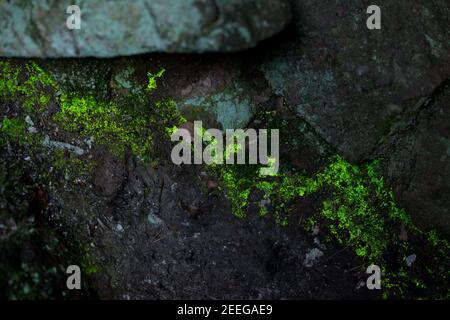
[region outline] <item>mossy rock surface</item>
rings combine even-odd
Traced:
[[[0,236],[21,235],[38,226],[42,229],[36,238],[25,236],[24,255],[31,266],[39,265],[33,254],[46,257],[37,273],[46,274],[61,257],[45,254],[29,245],[59,238],[72,241],[73,254],[62,252],[64,259],[77,259],[99,296],[105,298],[223,298],[248,299],[381,297],[378,293],[363,291],[356,285],[366,279],[365,268],[353,268],[375,262],[387,268],[389,293],[396,297],[448,297],[448,244],[428,229],[437,229],[448,236],[449,180],[448,49],[441,30],[448,5],[442,1],[406,3],[381,2],[385,29],[379,32],[365,29],[365,7],[356,0],[341,4],[324,1],[291,1],[296,22],[281,35],[249,51],[231,54],[177,55],[155,54],[113,59],[25,60],[0,60],[0,73],[0,155],[4,173],[0,177],[1,196]],[[255,166],[216,167],[200,166],[175,166],[170,160],[171,146],[168,133],[180,126],[190,127],[195,120],[202,120],[205,128],[278,128],[281,135],[279,176],[261,178]],[[21,266],[19,254],[11,263],[18,270],[13,286],[23,279],[32,287],[12,288],[19,294],[35,295],[39,278],[29,266]],[[20,237],[2,242],[14,250],[22,244]],[[42,237],[56,226],[67,233]],[[414,253],[418,259],[410,269],[405,260]],[[5,264],[8,273],[15,269]]]
[[[287,33],[272,44],[273,50],[261,67],[274,91],[285,97],[297,114],[308,122],[326,141],[332,145],[348,160],[355,163],[369,159],[376,145],[408,114],[416,112],[415,107],[421,98],[430,96],[450,75],[450,46],[448,40],[448,26],[449,4],[446,0],[432,1],[377,1],[382,13],[382,30],[368,30],[366,26],[368,2],[353,0],[343,3],[324,0],[293,0],[294,24]]]

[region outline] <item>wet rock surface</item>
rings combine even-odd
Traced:
[[[300,170],[312,175],[324,167],[330,156],[339,153],[354,164],[380,158],[383,174],[395,193],[395,198],[422,228],[435,228],[449,234],[450,131],[449,126],[449,50],[443,31],[448,23],[448,4],[443,1],[383,2],[383,30],[371,32],[365,28],[365,6],[358,1],[336,4],[325,1],[292,1],[294,23],[277,37],[261,43],[255,49],[233,54],[177,55],[155,54],[107,60],[39,60],[39,64],[52,75],[64,91],[88,94],[105,101],[120,101],[127,94],[144,91],[148,71],[154,73],[164,67],[166,73],[153,96],[155,100],[170,97],[188,121],[201,120],[206,128],[232,128],[257,127],[263,111],[274,115],[282,132],[281,170]],[[76,144],[83,147],[83,156],[97,161],[92,175],[86,178],[63,177],[46,188],[49,200],[47,216],[78,241],[86,244],[96,270],[90,278],[99,297],[126,299],[184,298],[229,299],[350,298],[371,298],[379,295],[365,291],[365,268],[348,248],[330,240],[324,230],[305,231],[302,222],[320,209],[323,200],[322,193],[295,203],[294,222],[287,227],[280,226],[269,216],[260,218],[255,207],[250,207],[247,219],[240,219],[232,215],[230,204],[215,180],[201,167],[177,167],[167,161],[145,166],[128,153],[123,156],[113,155],[94,141],[71,138],[59,146],[70,152]],[[204,42],[180,42],[175,46],[164,47],[165,51],[191,51],[187,45],[197,43],[196,51],[241,49],[255,44],[251,42],[228,43],[225,48],[203,47]],[[414,268],[423,258],[423,253],[412,252],[405,264]],[[171,145],[157,140],[162,154],[167,155]],[[8,112],[18,106],[11,102],[3,102]],[[85,55],[68,47],[68,55]],[[63,137],[52,137],[50,141],[62,143]],[[30,127],[40,130],[36,119]],[[407,239],[408,235],[399,231],[400,237]]]
[[[365,26],[367,4],[357,1],[331,4],[327,1],[292,1],[295,21],[292,34],[280,41],[262,67],[268,81],[276,93],[284,96],[297,114],[313,126],[317,132],[350,161],[360,161],[369,158],[376,145],[389,130],[407,113],[411,111],[421,98],[429,96],[449,75],[450,48],[444,32],[448,23],[448,3],[444,1],[416,1],[412,3],[405,1],[380,1],[376,4],[382,8],[382,30],[370,31]]]
[[[437,228],[447,233],[450,231],[448,219],[449,215],[450,197],[448,196],[450,171],[449,150],[449,105],[450,97],[448,80],[440,86],[428,99],[423,99],[411,117],[405,117],[379,148],[376,156],[386,158],[384,170],[394,186],[400,200],[420,225]]]
[[[177,167],[169,162],[156,166],[138,164],[130,154],[121,157],[112,155],[94,141],[91,149],[86,148],[89,155],[97,162],[92,175],[81,185],[72,177],[62,183],[55,183],[49,190],[51,201],[51,220],[63,225],[80,241],[88,246],[89,254],[98,271],[91,276],[91,284],[100,298],[135,299],[180,298],[225,299],[368,298],[376,296],[365,290],[358,290],[355,285],[362,280],[363,274],[354,271],[355,266],[351,252],[344,250],[336,243],[321,244],[326,235],[322,232],[311,234],[304,231],[303,226],[294,224],[288,228],[280,226],[270,217],[260,217],[255,206],[246,219],[239,219],[232,214],[230,204],[218,187],[218,182],[200,166]],[[255,69],[260,78],[254,79],[232,71],[245,63],[240,56],[207,56],[200,59],[187,56],[170,57],[160,55],[105,62],[99,60],[80,62],[75,60],[62,63],[58,61],[42,62],[43,67],[50,72],[63,89],[97,95],[101,99],[118,99],[144,82],[147,70],[155,71],[164,66],[167,73],[154,97],[171,96],[176,100],[179,108],[190,120],[203,119],[206,125],[222,125],[216,112],[206,113],[205,108],[214,111],[214,105],[204,103],[195,114],[187,112],[189,99],[225,91],[235,80],[250,88],[239,94],[252,101],[251,109],[278,107],[280,116],[288,118],[294,116],[264,85],[263,76]],[[291,129],[304,134],[302,139],[289,141],[280,151],[286,159],[293,158],[298,167],[313,173],[324,164],[331,151],[321,138],[310,130],[306,123],[297,120]],[[303,220],[319,208],[320,199],[312,199],[301,204],[298,209]],[[314,258],[314,267],[303,265],[309,252],[319,250],[323,256]],[[258,121],[252,113],[252,119],[239,117],[240,127],[255,125]],[[94,64],[98,71],[94,82],[89,75]],[[200,72],[193,73],[201,59],[203,68]],[[255,91],[267,95],[258,101]]]
[[[438,228],[448,234],[448,197],[445,193],[449,186],[447,176],[449,160],[446,155],[446,131],[436,129],[446,125],[430,122],[429,113],[435,112],[444,123],[448,117],[449,96],[442,92],[439,97],[440,110],[432,107],[428,114],[421,111],[431,108],[429,101],[448,83],[450,52],[443,30],[447,28],[449,7],[445,1],[418,1],[414,3],[383,1],[378,3],[383,13],[381,30],[372,31],[365,28],[365,14],[366,4],[356,1],[351,1],[344,4],[331,4],[326,1],[293,1],[294,25],[274,41],[267,44],[268,53],[259,67],[275,94],[283,97],[293,111],[329,144],[349,161],[359,163],[379,157],[394,159],[386,169],[386,175],[394,185],[399,202],[409,209],[415,221],[428,228]],[[394,149],[388,141],[398,141]]]
[[[81,23],[79,31],[67,29],[66,21],[69,17],[65,10],[74,3],[67,1],[14,1],[0,1],[0,55],[20,57],[108,57],[158,52],[187,52],[194,53],[210,51],[233,51],[246,49],[279,32],[289,23],[291,17],[289,4],[284,0],[209,0],[205,1],[189,0],[160,0],[114,1],[104,0],[80,2]]]

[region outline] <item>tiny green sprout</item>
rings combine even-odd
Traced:
[[[2,119],[0,131],[2,133],[1,142],[4,143],[4,140],[21,143],[25,142],[26,138],[25,133],[25,128],[26,126],[24,121],[14,118],[10,119],[6,117]]]
[[[165,130],[168,135],[171,136],[178,131],[179,128],[178,127],[174,125],[175,126],[170,127],[166,127]]]
[[[146,89],[146,91],[150,93],[151,92],[156,89],[157,89],[157,79],[161,78],[164,74],[166,70],[165,69],[161,69],[161,70],[154,74],[150,72],[146,75],[148,75],[148,83]]]

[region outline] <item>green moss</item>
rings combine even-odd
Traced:
[[[185,124],[187,120],[181,114],[177,108],[175,102],[171,99],[164,100],[155,102],[152,112],[156,115],[151,121],[153,125],[164,128],[165,132],[170,136],[174,132],[174,128],[177,128],[182,125]]]
[[[123,153],[127,147],[130,147],[134,154],[143,158],[147,157],[150,153],[152,145],[151,130],[145,117],[132,110],[121,108],[113,102],[100,102],[92,97],[83,97],[62,95],[60,99],[60,111],[54,116],[54,120],[64,129],[71,132],[75,131],[79,133],[84,137],[93,137],[97,143],[109,146],[113,152]]]
[[[153,133],[164,128],[172,128],[181,124],[185,121],[179,114],[172,100],[157,101],[154,105],[153,110],[147,110],[133,105],[125,106],[121,106],[113,102],[101,102],[92,97],[83,97],[62,95],[60,99],[60,104],[61,110],[54,116],[54,120],[65,130],[78,133],[84,137],[94,137],[96,143],[105,145],[109,147],[111,151],[121,154],[125,152],[129,147],[134,155],[143,160],[148,160],[152,154],[154,146],[153,141]]]
[[[333,222],[332,232],[340,242],[354,247],[357,255],[364,257],[374,262],[379,261],[389,245],[397,235],[393,235],[388,225],[390,223],[410,225],[411,221],[404,211],[396,206],[392,193],[386,189],[382,178],[378,178],[374,173],[377,162],[360,167],[354,166],[345,161],[341,157],[337,157],[324,172],[317,174],[316,183],[319,187],[331,188],[332,196],[329,200],[324,201],[321,212],[321,216]]]
[[[19,78],[20,69],[12,66],[9,62],[5,61],[0,61],[0,66],[1,70],[0,75],[0,97],[4,98],[13,96],[18,90]]]
[[[24,107],[27,112],[41,111],[47,106],[51,98],[51,93],[55,92],[55,84],[52,78],[40,68],[37,64],[33,63],[26,64],[24,68],[20,68],[7,61],[0,61],[0,98],[5,99],[24,101],[23,102]],[[26,75],[25,79],[21,79],[21,75],[24,71]]]
[[[231,146],[227,146],[223,153],[221,161],[215,161],[207,168],[212,174],[217,176],[221,182],[220,186],[227,196],[231,203],[233,214],[239,218],[244,218],[246,215],[246,209],[249,204],[249,200],[253,185],[253,177],[258,176],[259,166],[255,165],[241,165],[235,166],[222,164],[226,163],[226,159],[232,154],[236,155],[241,150],[242,146],[235,140]],[[218,143],[212,136],[208,134],[206,128],[199,128],[197,133],[204,141],[208,141],[205,145],[213,146]],[[211,155],[214,157],[217,155],[213,154]]]
[[[0,98],[13,100],[22,102],[24,109],[27,113],[46,110],[53,96],[61,109],[53,115],[52,119],[59,127],[68,132],[76,133],[84,137],[93,137],[95,143],[107,146],[113,153],[122,154],[129,149],[139,158],[146,161],[150,159],[154,149],[153,136],[170,133],[170,129],[180,125],[186,121],[179,113],[173,101],[169,99],[154,102],[149,99],[148,94],[153,92],[157,87],[157,80],[163,76],[165,70],[163,69],[154,74],[150,73],[146,93],[133,92],[121,98],[116,102],[99,100],[90,95],[70,94],[62,93],[51,77],[35,63],[30,63],[20,67],[7,61],[0,61]],[[19,137],[19,133],[24,132],[25,126],[19,126],[18,120],[5,120],[5,132],[9,138]]]
[[[164,74],[165,73],[165,69],[161,69],[161,70],[154,74],[149,72],[148,75],[148,81],[146,89],[148,93],[150,93],[157,89],[157,79],[161,78]]]
[[[317,218],[326,219],[330,222],[330,232],[337,238],[340,243],[353,247],[356,254],[372,261],[379,261],[392,239],[388,224],[393,223],[411,225],[411,221],[404,211],[396,206],[392,193],[385,188],[383,180],[375,175],[376,162],[360,167],[351,165],[340,157],[336,156],[326,169],[311,178],[299,174],[293,175],[280,174],[270,182],[264,177],[255,178],[257,174],[256,167],[249,177],[244,177],[231,167],[224,167],[220,172],[221,180],[233,205],[235,216],[245,216],[245,210],[248,204],[251,190],[262,191],[264,199],[270,199],[274,209],[273,213],[277,221],[283,224],[287,222],[292,209],[290,205],[294,199],[305,197],[320,191],[328,191],[329,197],[323,202],[320,214]],[[262,205],[260,213],[265,216],[267,209]]]
[[[4,117],[1,123],[0,132],[1,132],[0,139],[0,144],[4,144],[8,141],[22,144],[28,140],[26,134],[26,127],[25,122],[19,119],[13,118],[11,119]]]
[[[185,121],[179,114],[173,101],[169,99],[156,102],[150,100],[148,92],[140,90],[125,96],[116,97],[115,102],[105,101],[77,92],[65,93],[54,82],[50,76],[34,63],[24,65],[4,60],[0,62],[0,101],[11,107],[7,110],[2,110],[0,120],[0,170],[0,221],[10,223],[15,231],[6,239],[0,240],[0,298],[39,298],[60,297],[57,284],[64,283],[65,271],[59,261],[78,263],[87,275],[102,271],[84,245],[73,241],[62,242],[68,235],[59,235],[53,225],[44,219],[45,229],[40,221],[39,230],[30,216],[30,210],[43,210],[39,205],[29,202],[41,194],[50,183],[54,185],[61,181],[60,176],[81,178],[80,182],[91,173],[95,161],[88,156],[78,155],[57,147],[48,149],[43,141],[45,134],[52,137],[55,133],[66,141],[76,137],[94,137],[91,141],[98,145],[105,145],[110,151],[122,153],[129,149],[137,157],[146,161],[155,151],[154,139],[167,138],[170,129],[181,125]],[[37,260],[22,266],[22,250],[22,248],[32,248]],[[28,130],[27,116],[37,121],[33,131]],[[164,72],[159,72],[149,84],[152,90],[156,88],[156,79],[161,77]],[[18,158],[11,158],[11,149],[18,154]],[[65,289],[61,294],[70,295]],[[40,211],[38,217],[46,217]],[[44,202],[48,200],[44,199],[34,199]],[[53,108],[48,108],[53,101]],[[57,268],[58,274],[53,273]]]
[[[390,296],[402,296],[407,289],[422,292],[428,287],[420,277],[402,267],[398,269],[392,266],[392,251],[397,258],[397,264],[404,265],[406,258],[411,252],[410,243],[398,239],[401,227],[405,228],[412,237],[421,238],[425,246],[431,246],[433,251],[433,262],[429,261],[430,268],[425,271],[425,277],[432,283],[439,283],[444,279],[450,279],[450,272],[439,270],[440,266],[448,264],[449,260],[447,255],[450,250],[450,246],[448,242],[439,238],[436,232],[423,232],[413,224],[409,215],[402,209],[397,206],[392,191],[386,186],[382,177],[377,172],[379,160],[358,166],[349,163],[339,156],[334,156],[325,169],[310,177],[297,173],[281,173],[274,177],[258,177],[258,168],[253,167],[250,171],[243,170],[245,166],[215,166],[214,170],[220,179],[232,206],[234,215],[245,218],[251,195],[255,201],[261,193],[260,215],[265,216],[270,212],[280,225],[286,225],[295,209],[294,200],[317,194],[324,198],[321,209],[313,216],[308,219],[307,228],[319,224],[325,226],[338,242],[343,246],[351,248],[367,265],[374,264],[380,265],[384,271],[383,283]],[[264,205],[269,200],[271,211]]]
[[[222,186],[231,202],[232,207],[232,211],[234,215],[240,218],[244,218],[246,215],[245,209],[246,209],[249,203],[249,199],[251,191],[251,186],[250,180],[246,177],[236,175],[235,168],[236,167],[224,166],[219,170],[222,183]],[[248,172],[252,170],[246,171]]]
[[[96,264],[95,258],[91,253],[88,247],[84,245],[80,245],[79,252],[80,261],[75,264],[79,264],[83,273],[88,275],[92,275],[97,273],[101,271],[101,267]]]
[[[54,116],[54,120],[62,126],[65,130],[78,133],[85,137],[94,137],[95,142],[107,146],[115,153],[124,153],[129,147],[135,156],[143,160],[150,160],[154,146],[153,141],[153,135],[163,129],[167,130],[182,124],[185,120],[179,113],[173,101],[169,99],[155,102],[148,101],[145,96],[132,94],[128,95],[128,100],[121,100],[122,104],[100,101],[91,96],[83,97],[75,95],[70,96],[63,94],[60,99],[60,111]],[[164,69],[150,77],[148,88],[149,92],[157,88],[156,79],[162,77]],[[148,105],[152,105],[149,110]]]

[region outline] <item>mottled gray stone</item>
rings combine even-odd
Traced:
[[[261,67],[274,91],[285,98],[298,115],[307,121],[329,143],[350,161],[357,162],[368,158],[383,138],[404,115],[412,112],[421,98],[429,96],[450,74],[450,45],[448,39],[448,25],[449,3],[444,0],[431,1],[425,0],[412,1],[401,0],[397,1],[385,0],[376,1],[382,11],[382,30],[368,30],[366,24],[368,3],[357,0],[341,1],[313,0],[292,0],[295,26],[289,39],[283,39]]]
[[[118,0],[103,0],[77,1],[81,11],[81,30],[69,30],[66,25],[66,21],[69,16],[65,11],[74,1],[38,0],[27,1],[15,0],[10,1],[0,0],[0,56],[31,57],[84,57],[88,56],[105,57],[140,54],[151,52],[182,52],[233,51],[245,49],[253,46],[260,41],[281,31],[290,20],[290,7],[286,0],[136,0],[132,1]]]
[[[436,229],[449,235],[450,231],[450,126],[450,112],[449,108],[450,96],[450,89],[447,84],[434,93],[432,99],[423,101],[417,115],[403,120],[389,138],[379,148],[375,157],[385,159],[383,170],[390,183],[394,185],[395,194],[401,205],[412,215],[414,222],[421,226]]]
[[[84,150],[79,147],[63,142],[50,140],[49,136],[45,136],[43,143],[46,147],[66,150],[75,154],[79,156],[82,156],[85,152]]]

